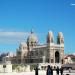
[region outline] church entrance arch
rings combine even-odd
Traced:
[[[55,54],[55,63],[59,63],[60,57],[60,55],[58,51],[56,51]]]

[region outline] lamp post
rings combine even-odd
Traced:
[[[43,57],[43,63],[45,63],[45,54]]]

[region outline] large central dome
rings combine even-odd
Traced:
[[[36,33],[35,35],[32,29],[31,32],[27,39],[27,42],[32,43],[37,43],[38,41],[38,37],[37,39]]]

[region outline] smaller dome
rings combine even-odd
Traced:
[[[20,44],[21,48],[23,45],[23,47],[27,47],[27,44],[25,42],[21,42]]]
[[[63,33],[61,32],[59,32],[58,35],[59,38],[63,38]]]

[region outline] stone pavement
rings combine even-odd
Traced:
[[[17,72],[14,72],[10,73],[0,73],[0,75],[35,75],[35,72],[21,72],[15,73]],[[39,75],[46,75],[46,71],[41,71],[40,70]],[[71,75],[75,75],[75,71],[74,73],[70,73],[67,71],[68,72],[64,72],[64,75],[68,74]],[[53,75],[56,75],[56,73],[55,71]],[[60,74],[59,73],[59,75],[60,75]]]
[[[71,75],[75,75],[75,73],[64,73],[64,75],[68,74]]]

